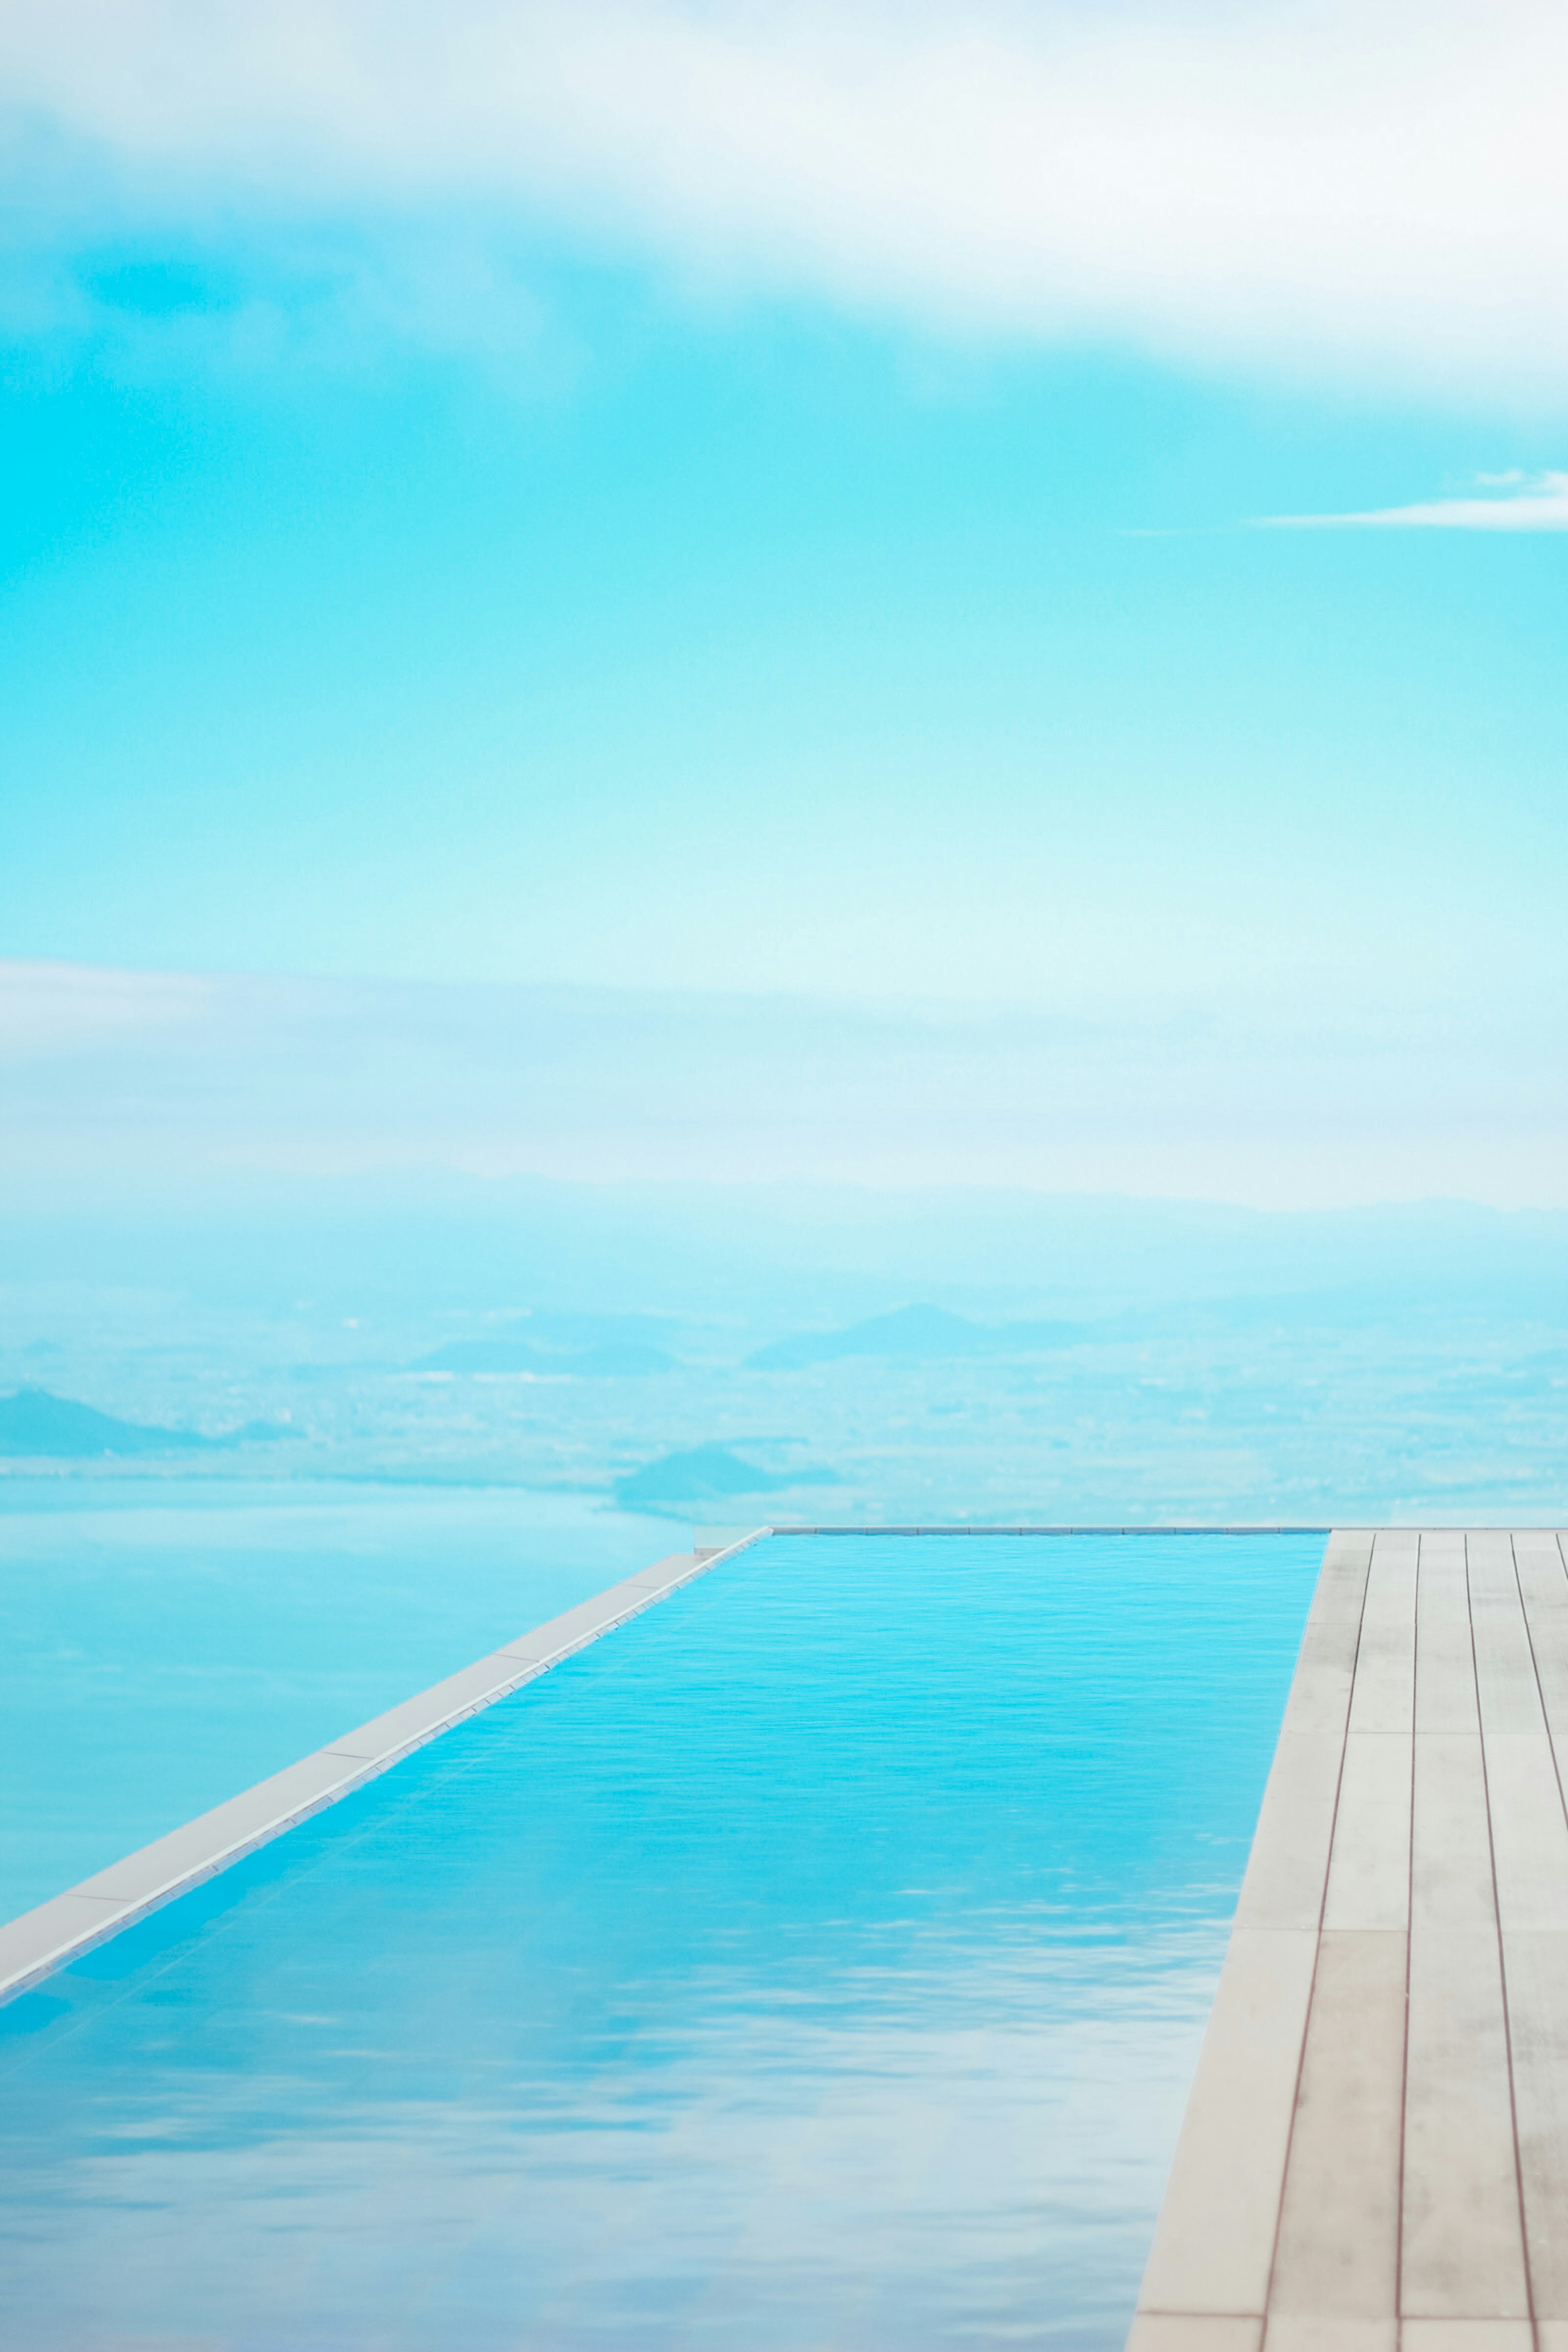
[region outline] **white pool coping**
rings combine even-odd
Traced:
[[[723,1546],[672,1554],[536,1627],[322,1748],[0,1927],[0,2004],[19,1996],[64,1965],[355,1790],[442,1734],[514,1692],[771,1532],[761,1527],[741,1534]]]

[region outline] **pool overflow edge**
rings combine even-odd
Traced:
[[[22,1994],[61,1968],[361,1788],[447,1731],[489,1707],[749,1546],[771,1537],[1155,1537],[1366,1534],[1373,1531],[1281,1523],[1206,1524],[1187,1522],[1164,1525],[1052,1524],[795,1525],[696,1529],[691,1551],[668,1556],[534,1629],[16,1918],[0,1924],[0,2007]]]
[[[501,1700],[773,1531],[724,1529],[725,1542],[706,1542],[701,1529],[690,1552],[672,1554],[551,1619],[305,1757],[8,1922],[0,1923],[0,2007],[23,1994],[60,1969],[370,1782],[446,1732]]]

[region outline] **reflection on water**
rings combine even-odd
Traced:
[[[516,1488],[468,1490],[286,1481],[268,1486],[203,1478],[148,1480],[5,1476],[0,1486],[0,1920],[28,1909],[686,1540],[669,1524],[605,1511],[581,1497],[532,1495]]]
[[[1110,2352],[1124,2333],[1321,1545],[1303,1538],[989,1539],[783,1539],[757,1548],[0,2013],[9,2342],[19,2347],[839,2347],[855,2352],[1001,2343]]]

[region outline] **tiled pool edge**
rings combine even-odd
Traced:
[[[24,1993],[60,1968],[370,1781],[445,1732],[503,1698],[771,1532],[757,1527],[724,1547],[672,1554],[525,1633],[25,1914],[0,1925],[0,2006]]]
[[[771,1537],[979,1538],[991,1537],[1216,1537],[1296,1535],[1328,1537],[1331,1531],[1326,1524],[1179,1522],[1168,1524],[1143,1522],[1123,1524],[1098,1523],[868,1523],[777,1524],[766,1530]]]

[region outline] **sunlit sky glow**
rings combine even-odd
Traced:
[[[1552,7],[727,5],[0,5],[3,562],[0,952],[74,970],[737,994],[1064,1023],[1120,1105],[1036,1156],[999,1112],[979,1113],[963,1173],[1158,1190],[1162,1127],[1142,1124],[1155,1036],[1194,1035],[1258,1131],[1230,1169],[1220,1115],[1178,1188],[1288,1198],[1303,1103],[1365,1167],[1342,1191],[1560,1200],[1563,939],[1568,328],[1563,304],[1568,23]],[[651,1026],[639,1072],[692,1089],[686,1015]],[[36,982],[15,971],[9,1046],[38,1066]],[[855,1163],[881,1179],[921,1123],[908,1102]],[[632,1163],[663,1165],[642,1109],[620,1140]],[[1026,1083],[1078,1100],[1049,1055]],[[843,1066],[875,1053],[846,1011]],[[1376,1147],[1356,1107],[1382,1094]]]

